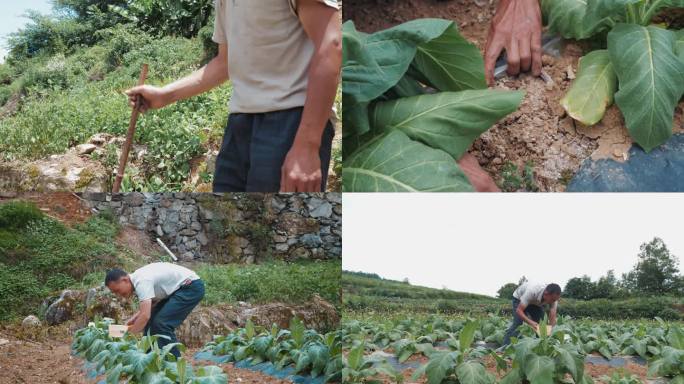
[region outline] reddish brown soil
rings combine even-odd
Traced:
[[[527,163],[533,166],[536,185],[540,191],[563,191],[567,183],[586,158],[612,158],[619,161],[625,161],[631,142],[619,110],[614,106],[608,110],[602,122],[593,127],[583,127],[565,114],[559,102],[569,87],[578,67],[578,60],[584,53],[583,47],[575,42],[566,42],[561,57],[544,56],[543,69],[553,81],[546,83],[541,79],[524,74],[516,78],[505,77],[496,82],[495,88],[526,90],[526,95],[519,109],[495,125],[475,142],[471,149],[483,168],[489,172],[498,183],[502,182],[502,169],[512,164],[522,170]],[[353,20],[358,30],[372,32],[390,27],[412,19],[432,17],[452,20],[456,22],[462,34],[483,51],[491,18],[494,14],[498,0],[370,0],[366,1],[348,0],[345,5],[344,20]],[[684,132],[683,117],[684,102],[675,110],[675,132]]]
[[[80,369],[80,360],[70,355],[70,345],[68,340],[52,340],[36,341],[22,340],[0,332],[0,339],[10,340],[8,344],[0,346],[0,384],[51,384],[55,383],[64,384],[86,384],[87,380]]]
[[[83,222],[92,214],[88,209],[84,208],[79,197],[71,193],[65,192],[55,192],[53,193],[30,193],[18,195],[10,199],[0,199],[0,204],[4,201],[15,200],[29,201],[35,203],[43,213],[60,221],[65,224],[70,225]]]

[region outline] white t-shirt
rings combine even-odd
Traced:
[[[295,0],[216,0],[216,17],[213,37],[213,41],[219,44],[228,43],[228,69],[233,88],[229,107],[231,112],[244,113],[263,113],[284,110],[304,106],[308,81],[308,69],[314,53],[314,46],[305,31],[296,13],[297,6]],[[316,0],[324,4],[339,10],[337,0]]]
[[[531,305],[542,306],[543,294],[548,284],[529,282],[525,282],[516,289],[513,294],[513,297],[520,300],[521,304],[526,306]],[[553,309],[557,308],[557,301],[552,304]]]
[[[143,267],[130,274],[130,278],[136,293],[140,301],[150,299],[154,302],[164,299],[172,294],[188,279],[192,281],[199,279],[199,276],[193,271],[187,268],[170,263],[159,262],[150,264]]]

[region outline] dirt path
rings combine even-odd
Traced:
[[[79,366],[81,359],[71,356],[69,342],[65,340],[51,340],[40,342],[26,341],[20,340],[8,335],[0,334],[0,338],[10,342],[0,346],[0,384],[51,384],[55,383],[62,384],[86,384],[87,381]]]
[[[565,42],[562,56],[558,58],[544,55],[543,68],[553,81],[547,83],[540,78],[524,75],[517,78],[505,77],[496,82],[495,88],[526,90],[526,95],[519,109],[495,125],[473,144],[471,151],[478,159],[481,165],[501,184],[505,181],[504,190],[522,190],[563,191],[585,158],[610,158],[620,161],[625,161],[631,142],[619,110],[613,105],[607,112],[602,122],[592,127],[584,127],[566,115],[559,102],[569,87],[578,67],[578,61],[583,53],[583,47],[575,42]],[[462,34],[483,51],[491,19],[499,2],[493,0],[346,0],[344,19],[353,21],[358,29],[368,33],[390,27],[412,19],[432,17],[448,19],[456,22]],[[675,132],[684,132],[683,119],[684,101],[675,110]],[[529,165],[534,171],[534,184],[511,181],[516,177],[524,179],[522,170]]]

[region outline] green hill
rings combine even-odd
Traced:
[[[446,289],[438,289],[412,285],[406,282],[384,279],[377,275],[358,272],[343,271],[342,278],[343,300],[346,309],[358,311],[402,311],[425,312],[458,313],[478,313],[499,312],[506,309],[508,301],[483,295],[453,291]]]
[[[343,271],[342,278],[342,290],[344,311],[353,315],[368,313],[385,313],[391,316],[404,313],[421,314],[439,313],[446,314],[470,314],[477,315],[491,313],[503,315],[511,315],[511,301],[483,295],[417,286],[404,282],[380,278],[377,274]],[[684,302],[681,298],[661,296],[620,299],[598,299],[585,301],[562,298],[559,307],[559,314],[579,318],[587,317],[603,319],[632,319],[660,317],[664,319],[679,320],[684,319]]]

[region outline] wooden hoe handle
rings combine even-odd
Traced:
[[[133,109],[129,124],[129,126],[124,144],[122,148],[121,156],[119,161],[119,165],[112,191],[114,193],[119,193],[126,166],[136,127],[142,101],[142,96],[138,95],[135,108]],[[139,86],[144,85],[148,72],[148,64],[143,64],[138,83]]]

